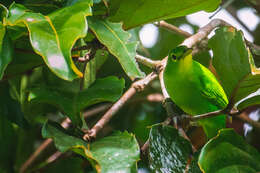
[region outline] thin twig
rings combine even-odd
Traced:
[[[52,143],[52,139],[48,138],[50,139],[46,139],[37,149],[21,167],[19,171],[21,173],[25,172],[25,171],[33,162],[39,155],[43,150],[47,148],[47,146],[48,146]]]
[[[135,58],[137,61],[138,62],[152,69],[156,69],[159,63],[160,65],[161,61],[155,61],[145,57],[137,54],[135,57]]]
[[[187,140],[192,144],[191,140],[189,138],[185,132],[182,128],[180,128],[178,129],[183,138],[185,138]],[[195,153],[197,150],[194,145],[191,145],[193,153]]]
[[[258,13],[259,15],[260,13],[260,4],[259,0],[246,0],[246,2],[254,8]]]
[[[164,21],[161,21],[153,23],[159,27],[165,28],[166,29],[170,31],[174,31],[173,32],[183,36],[187,38],[193,35],[189,33],[183,30],[182,30],[179,28]]]
[[[247,114],[245,113],[247,112],[244,112],[235,117],[237,118],[244,122],[249,124],[253,127],[259,129],[260,129],[260,123],[251,119],[252,118],[249,118]]]
[[[149,146],[149,138],[143,145],[141,148],[141,152],[142,156],[145,156],[147,153]]]
[[[167,60],[168,57],[166,57],[162,60],[161,64],[161,68],[159,74],[160,83],[162,92],[164,99],[170,98],[170,97],[166,89],[163,78],[163,75]]]
[[[63,153],[58,151],[56,152],[49,157],[46,161],[47,164],[51,163],[58,159]]]
[[[53,140],[50,138],[49,138],[45,140],[34,152],[24,163],[21,167],[19,171],[21,173],[25,172],[26,170],[42,152],[44,150],[51,144]],[[103,105],[96,107],[84,112],[83,114],[84,118],[87,118],[92,116],[100,112],[104,111],[110,107],[112,105],[110,104],[106,104],[104,105]],[[62,127],[64,128],[68,128],[70,126],[71,122],[72,121],[68,118],[66,118],[61,124]]]
[[[215,111],[203,114],[192,116],[188,116],[186,117],[192,121],[196,121],[208,118],[217,116],[221,114],[226,113],[225,110],[219,110]]]
[[[246,31],[252,35],[253,35],[253,33],[248,27],[248,26],[243,23],[240,19],[237,14],[237,12],[235,8],[231,6],[228,6],[226,9],[237,21],[240,25],[244,27]]]
[[[91,140],[95,138],[96,138],[97,133],[103,128],[118,111],[132,96],[136,94],[137,91],[141,91],[153,80],[157,77],[157,73],[153,72],[148,75],[145,78],[133,83],[131,87],[127,90],[119,100],[107,111],[99,121],[95,124],[93,128],[86,133],[83,138],[85,140]]]

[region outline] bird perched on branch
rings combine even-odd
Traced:
[[[196,61],[192,59],[192,49],[185,46],[179,46],[169,52],[167,63],[164,72],[164,81],[166,89],[171,99],[185,112],[191,115],[197,115],[215,111],[220,110],[226,108],[228,101],[227,97],[222,87],[217,80],[213,74],[205,67]],[[205,119],[199,120],[199,123],[203,128],[208,138],[211,138],[217,135],[218,130],[225,127],[226,123],[226,119],[225,115],[221,115],[212,117]]]

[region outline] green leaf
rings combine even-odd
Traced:
[[[15,130],[10,121],[8,121],[6,117],[1,114],[0,117],[0,139],[1,143],[0,152],[0,168],[1,172],[6,172],[6,173],[10,172],[14,172],[13,165],[15,158],[15,150],[14,150],[16,143],[17,136],[16,135]]]
[[[11,122],[16,124],[20,127],[26,129],[24,128],[28,128],[28,122],[27,122],[21,109],[21,105],[16,100],[12,99],[10,94],[9,92],[9,88],[10,86],[6,84],[1,84],[0,87],[0,96],[5,99],[0,99],[0,116],[5,117]]]
[[[79,76],[82,77],[82,73],[78,70],[72,60],[71,55],[71,49],[77,39],[81,38],[86,36],[88,27],[85,17],[91,15],[91,4],[88,0],[83,2],[80,2],[68,7],[63,8],[56,11],[47,16],[45,16],[39,13],[35,13],[30,11],[23,6],[18,4],[14,3],[10,6],[9,12],[9,16],[6,23],[11,26],[21,26],[25,25],[28,29],[30,40],[35,52],[43,57],[43,59],[48,67],[58,76],[63,79],[68,80],[72,80]]]
[[[29,39],[25,38],[26,37],[22,37],[15,41],[15,50],[13,54],[13,58],[11,63],[8,65],[5,71],[5,77],[13,76],[17,76],[21,74],[25,73],[25,72],[42,65],[44,64],[44,62],[40,55],[34,53],[29,42]],[[29,50],[27,51],[22,51],[24,50]]]
[[[160,0],[162,1],[154,0],[123,0],[125,1],[117,0],[111,0],[109,5],[110,9],[111,17],[110,16],[111,21],[116,22],[123,22],[123,28],[127,29],[142,25],[146,23],[173,18],[184,16],[199,11],[204,10],[209,12],[213,11],[217,8],[221,1],[219,0],[184,0],[180,1],[176,0]]]
[[[178,173],[185,172],[188,167],[189,169],[190,163],[187,161],[191,159],[192,150],[190,142],[185,139],[179,135],[178,130],[170,126],[158,125],[154,125],[156,126],[152,126],[150,133],[149,142],[150,140],[149,147],[149,152],[150,170],[151,168],[152,172],[163,173],[175,172]],[[194,167],[193,169],[189,172],[193,172]]]
[[[5,70],[8,64],[11,62],[13,54],[13,48],[11,40],[9,37],[5,27],[0,21],[0,79],[2,79]]]
[[[242,110],[250,106],[259,105],[260,105],[260,92],[259,88],[256,92],[251,94],[244,99],[243,99],[239,102],[238,102],[237,106],[238,104],[237,108],[240,110]]]
[[[94,33],[100,42],[106,46],[111,54],[112,54],[117,58],[127,75],[131,78],[137,78],[144,77],[144,73],[140,71],[138,65],[135,60],[136,50],[137,46],[137,42],[129,42],[130,34],[122,29],[122,25],[118,23],[112,23],[106,20],[102,20],[97,18],[89,18],[89,25],[91,29]]]
[[[6,18],[8,13],[8,10],[4,5],[0,4],[0,20],[2,23],[4,17],[5,18]]]
[[[47,122],[43,127],[42,134],[44,138],[53,138],[56,147],[62,152],[64,152],[68,150],[72,150],[77,153],[88,159],[92,165],[98,173],[103,172],[101,173],[120,172],[137,172],[136,167],[136,163],[139,158],[139,146],[134,136],[126,132],[122,133],[123,132],[117,132],[109,136],[92,143],[88,143],[79,138],[77,138],[66,132],[59,124],[51,122]]]
[[[200,167],[204,172],[217,173],[238,172],[247,173],[256,172],[260,171],[260,155],[257,150],[245,142],[245,140],[240,136],[232,129],[222,129],[216,137],[211,139],[202,149],[199,158],[199,163]]]
[[[119,79],[115,77],[108,77],[101,79],[97,79],[94,84],[87,89],[81,91],[77,94],[68,92],[63,92],[56,89],[40,86],[42,87],[32,88],[30,91],[28,99],[33,103],[37,102],[38,103],[47,103],[56,106],[76,124],[81,126],[80,111],[89,106],[98,103],[108,101],[112,102],[117,100],[121,96],[124,86],[124,79]]]
[[[212,48],[214,56],[213,61],[213,65],[216,70],[221,83],[229,99],[232,98],[234,103],[236,103],[250,94],[257,91],[260,87],[260,72],[255,66],[252,56],[249,50],[245,45],[242,33],[231,27],[223,27],[217,30],[216,29],[216,33],[209,41],[209,46]]]

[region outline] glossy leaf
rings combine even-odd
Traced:
[[[47,16],[45,16],[39,13],[35,13],[30,11],[23,6],[18,4],[14,3],[10,6],[9,12],[9,16],[7,19],[7,25],[14,26],[18,25],[19,26],[25,25],[28,29],[31,43],[33,48],[35,52],[43,57],[43,59],[49,68],[58,76],[66,80],[72,80],[79,76],[82,77],[82,73],[77,69],[73,62],[71,58],[71,54],[70,50],[78,38],[85,37],[88,29],[85,17],[91,15],[90,1],[86,1],[77,3],[72,6],[66,7],[56,11]]]
[[[260,87],[260,72],[255,66],[252,56],[249,50],[245,45],[242,33],[231,27],[224,27],[217,30],[216,33],[209,42],[209,46],[212,48],[214,56],[213,61],[213,65],[216,70],[221,83],[229,99],[232,98],[235,103],[246,97],[250,94],[257,91]]]
[[[144,77],[144,73],[140,71],[138,65],[135,60],[136,50],[137,46],[137,42],[130,42],[128,41],[131,35],[127,32],[122,29],[122,25],[118,23],[112,23],[106,20],[102,20],[97,18],[89,18],[89,25],[91,29],[95,34],[99,41],[107,47],[110,53],[114,55],[118,60],[126,73],[130,78],[137,78]]]
[[[124,79],[119,79],[115,77],[106,77],[108,78],[99,79],[89,88],[81,91],[77,94],[68,92],[63,92],[56,89],[40,86],[42,87],[32,88],[30,91],[28,100],[32,102],[45,103],[53,105],[57,107],[66,115],[76,124],[81,125],[80,111],[89,106],[98,103],[108,101],[115,101],[121,96],[124,86]]]
[[[189,168],[190,164],[189,160],[191,159],[192,150],[190,142],[185,139],[179,135],[178,131],[174,128],[169,126],[159,125],[154,125],[156,126],[152,126],[150,133],[149,142],[150,140],[149,147],[149,152],[150,168],[153,172],[162,173],[177,172],[179,173],[187,171],[187,168]],[[193,166],[190,171],[191,172],[195,172]]]
[[[6,28],[0,21],[0,79],[2,79],[5,70],[8,64],[11,62],[13,54],[13,48],[11,40],[9,37],[7,31],[6,33]]]
[[[259,105],[260,105],[260,90],[259,88],[256,92],[251,94],[244,99],[243,99],[237,104],[238,106],[236,107],[240,110],[242,110],[250,106]]]
[[[184,16],[202,10],[209,11],[207,12],[213,11],[217,8],[221,1],[219,0],[191,0],[193,1],[187,0],[180,1],[176,0],[160,0],[162,1],[154,0],[123,0],[125,1],[117,0],[110,0],[110,12],[112,17],[110,17],[111,21],[116,22],[123,22],[123,28],[127,29],[142,25],[146,23],[173,18]]]
[[[205,172],[215,173],[238,172],[247,173],[256,172],[260,172],[260,155],[257,150],[245,142],[245,140],[240,136],[232,129],[222,129],[216,137],[211,139],[202,149],[199,158],[199,164],[201,169]]]
[[[101,139],[95,142],[89,144],[81,139],[73,136],[65,131],[59,124],[51,122],[46,122],[42,130],[43,137],[48,138],[53,138],[56,147],[62,152],[64,152],[68,150],[72,150],[77,153],[88,159],[92,165],[98,173],[107,173],[114,172],[112,173],[127,172],[137,172],[136,167],[136,163],[139,158],[139,147],[137,142],[134,136],[126,132],[122,133],[123,132],[117,132],[110,136]]]

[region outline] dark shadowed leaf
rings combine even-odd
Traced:
[[[199,158],[199,163],[200,167],[204,172],[217,173],[237,172],[246,173],[251,173],[260,171],[260,155],[257,150],[245,142],[245,140],[240,136],[232,129],[222,129],[216,137],[211,139],[202,149]]]
[[[51,122],[46,122],[42,130],[43,137],[48,138],[53,138],[56,147],[62,152],[69,150],[71,150],[81,155],[89,160],[92,165],[98,173],[109,173],[111,172],[116,173],[123,172],[132,173],[137,172],[136,162],[139,158],[139,147],[137,142],[134,136],[126,132],[122,133],[123,132],[117,132],[109,136],[92,143],[88,143],[79,138],[73,136],[65,131],[59,124]]]
[[[192,150],[190,142],[185,139],[179,135],[178,131],[174,128],[169,126],[160,125],[152,126],[150,133],[149,142],[150,140],[149,147],[149,152],[150,168],[152,172],[163,173],[167,173],[171,172],[180,173],[184,172],[190,168],[190,173],[195,173],[196,171],[194,163],[192,168],[190,167]]]
[[[6,33],[6,28],[0,21],[0,79],[2,79],[5,70],[8,64],[11,62],[13,54],[13,46],[10,38],[9,37],[7,31]]]
[[[60,9],[49,15],[45,16],[39,13],[35,13],[30,11],[23,6],[18,4],[14,3],[10,6],[9,13],[6,24],[12,26],[26,26],[28,30],[32,46],[37,54],[41,55],[46,64],[55,74],[63,79],[68,80],[72,80],[79,76],[82,77],[82,73],[77,69],[71,58],[71,49],[77,39],[81,38],[86,36],[88,27],[85,17],[91,15],[91,1],[86,1],[77,3],[72,6],[67,7]]]
[[[219,0],[206,0],[208,1],[202,0],[184,0],[180,1],[176,0],[160,0],[162,1],[154,0],[123,0],[125,1],[119,0],[110,0],[110,11],[111,15],[110,20],[116,22],[122,22],[125,29],[131,28],[151,22],[167,19],[179,17],[196,12],[202,10],[209,11],[213,11],[217,8],[221,1]]]
[[[78,94],[67,92],[58,91],[60,90],[41,86],[41,87],[34,88],[30,89],[29,98],[28,98],[30,102],[47,103],[53,105],[57,107],[76,124],[80,125],[81,123],[80,115],[80,111],[89,106],[98,103],[108,101],[115,101],[121,96],[124,86],[124,79],[119,79],[115,77],[108,77],[101,79],[97,79],[94,84],[87,89],[80,91]]]
[[[127,75],[132,78],[143,77],[144,73],[140,71],[138,65],[135,60],[136,50],[137,46],[137,42],[129,42],[129,38],[131,37],[131,34],[127,32],[122,29],[122,25],[118,23],[112,23],[106,20],[104,20],[96,18],[89,18],[89,26],[101,43],[105,45],[108,49],[110,53],[114,55],[117,58]]]
[[[15,159],[15,148],[17,136],[16,135],[15,130],[10,121],[8,121],[7,117],[2,114],[0,109],[1,116],[0,114],[0,139],[1,143],[0,152],[0,168],[1,172],[6,173],[10,172],[14,172],[13,164]]]
[[[24,128],[28,128],[28,122],[27,122],[21,109],[21,106],[18,101],[14,100],[11,96],[9,90],[9,85],[5,84],[1,84],[0,87],[0,97],[5,99],[0,99],[0,116],[2,116],[9,120],[9,121],[18,125],[19,127]]]

